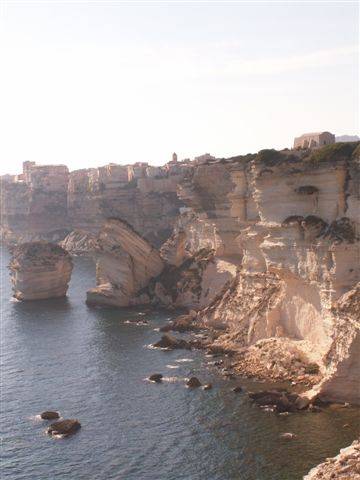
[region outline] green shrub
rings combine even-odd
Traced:
[[[316,162],[335,160],[347,159],[352,155],[354,151],[360,144],[359,142],[340,142],[324,146],[312,152],[310,156],[310,160]]]

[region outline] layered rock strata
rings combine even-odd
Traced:
[[[233,226],[234,214],[239,228],[236,240],[241,261],[237,263],[239,273],[228,290],[200,313],[200,322],[207,327],[227,330],[216,340],[218,344],[237,350],[244,347],[248,349],[239,364],[239,369],[258,364],[260,375],[266,377],[277,376],[278,364],[284,344],[294,363],[297,357],[319,365],[323,381],[313,393],[324,401],[340,400],[360,403],[359,289],[355,285],[360,277],[359,246],[359,147],[339,144],[330,148],[326,147],[310,155],[285,152],[265,151],[250,159],[239,159],[229,165],[230,174],[236,186],[228,196],[231,204],[228,214]],[[268,338],[274,338],[272,362],[255,346]],[[226,251],[229,238],[216,226],[216,231]],[[252,362],[245,361],[249,354]]]
[[[24,162],[24,172],[16,176],[1,176],[1,239],[8,244],[13,244],[44,239],[50,241],[61,241],[72,231],[82,231],[88,234],[97,235],[105,219],[111,217],[118,217],[127,221],[146,238],[158,247],[168,238],[178,215],[179,209],[183,204],[176,194],[177,185],[192,166],[186,163],[168,164],[162,167],[151,167],[146,164],[124,165],[111,164],[97,168],[77,170],[69,173],[67,167],[62,165],[51,165],[39,166],[32,162]]]
[[[63,165],[53,165],[49,166],[34,166],[26,173],[26,177],[16,182],[1,182],[0,196],[1,200],[1,230],[2,240],[9,244],[13,244],[34,241],[41,239],[55,242],[61,240],[69,230],[67,210],[67,191],[69,175],[67,167]]]
[[[70,173],[68,188],[68,221],[70,229],[77,229],[97,235],[105,219],[112,217],[120,218],[126,221],[145,238],[153,244],[159,247],[170,235],[180,207],[182,203],[177,196],[176,191],[177,185],[185,175],[181,172],[172,174],[162,178],[154,178],[146,176],[138,178],[134,175],[132,167],[111,164],[97,169],[78,170]]]
[[[276,151],[270,150],[254,155],[218,161],[199,167],[180,184],[179,194],[186,205],[172,236],[162,248],[169,262],[179,266],[181,257],[193,257],[206,246],[214,251],[214,258],[224,260],[235,267],[236,274],[197,315],[197,324],[221,333],[213,345],[240,352],[235,369],[240,372],[265,378],[288,379],[317,386],[307,394],[312,401],[316,396],[325,401],[349,401],[360,404],[359,290],[356,284],[360,277],[359,246],[359,147],[355,144],[337,144],[312,152]],[[317,366],[317,372],[305,369],[307,364]],[[199,291],[204,289],[200,280]]]
[[[62,248],[54,243],[44,242],[31,242],[20,245],[14,249],[12,259],[10,265],[11,278],[13,286],[14,297],[19,300],[36,300],[61,297],[65,296],[67,291],[71,276],[73,266],[70,255]]]
[[[98,239],[98,258],[96,270],[96,276],[97,286],[87,292],[87,304],[110,305],[123,307],[145,302],[141,296],[135,301],[135,298],[139,291],[147,285],[152,278],[160,274],[164,268],[164,264],[157,250],[143,238],[126,222],[119,219],[114,218],[106,220]]]

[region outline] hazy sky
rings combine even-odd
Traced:
[[[290,146],[294,136],[308,131],[329,130],[337,134],[357,134],[359,129],[358,94],[358,67],[359,14],[357,2],[277,2],[173,2],[68,1],[1,1],[0,41],[0,147],[1,173],[20,171],[22,160],[34,160],[40,163],[65,163],[72,169],[103,165],[110,162],[127,163],[138,161],[161,164],[169,160],[174,150],[180,158],[191,157],[207,152],[217,156],[228,156],[257,151],[263,148],[280,148]]]

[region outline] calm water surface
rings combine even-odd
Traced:
[[[24,303],[10,301],[11,291],[7,269],[8,255],[3,251],[2,274],[2,434],[3,438],[1,479],[23,480],[73,479],[78,480],[178,480],[182,479],[201,480],[284,480],[301,479],[308,469],[355,439],[358,415],[355,409],[327,410],[320,414],[308,413],[277,416],[254,407],[245,396],[231,392],[234,382],[220,379],[200,353],[183,351],[163,352],[147,348],[160,334],[153,330],[169,319],[169,314],[162,312],[141,315],[137,312],[122,312],[115,309],[88,309],[84,302],[86,289],[94,285],[94,265],[90,259],[76,259],[68,297],[64,299]],[[48,423],[36,419],[36,415],[46,409],[59,410],[64,418],[79,418],[83,427],[74,437],[54,440],[43,433]],[[215,387],[212,391],[189,390],[184,387],[183,378],[192,374],[198,375],[203,381],[211,381]],[[171,380],[158,385],[143,380],[153,372],[161,372]],[[144,318],[149,321],[149,326],[133,326],[125,321]],[[295,432],[298,438],[291,441],[278,438],[282,432]],[[342,428],[347,422],[351,427]]]

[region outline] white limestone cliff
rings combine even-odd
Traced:
[[[87,291],[87,304],[111,305],[123,307],[136,303],[134,298],[139,291],[149,283],[150,279],[160,274],[163,269],[164,264],[157,250],[153,247],[143,238],[126,222],[115,218],[106,220],[98,238],[98,258],[96,272],[97,287]],[[145,302],[142,298],[138,303]]]

